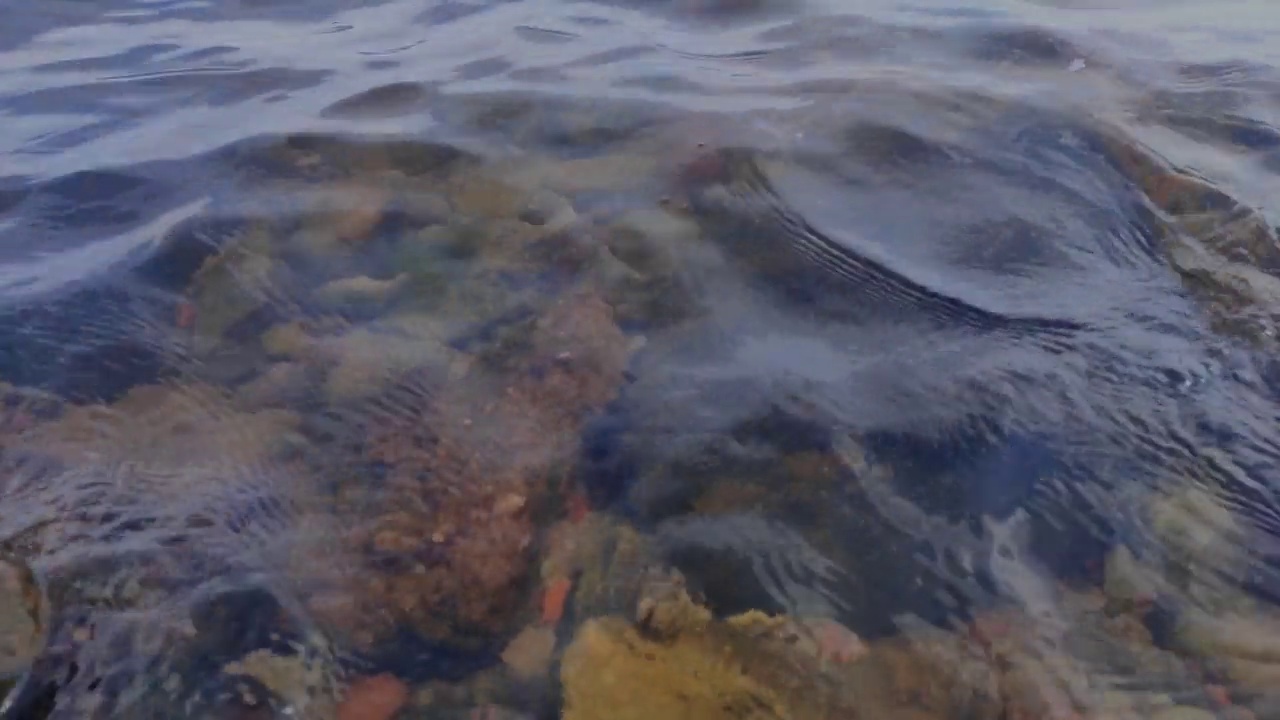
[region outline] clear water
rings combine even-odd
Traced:
[[[868,644],[870,663],[924,627],[972,641],[998,674],[1000,714],[1146,717],[1175,711],[1280,718],[1280,645],[1251,638],[1280,637],[1280,532],[1277,341],[1280,197],[1280,14],[1265,0],[918,2],[767,0],[424,2],[53,2],[0,6],[0,374],[8,387],[0,440],[0,533],[7,559],[33,568],[45,595],[46,635],[12,717],[380,717],[356,689],[381,676],[402,717],[604,716],[585,702],[572,644],[592,617],[631,616],[653,566],[677,573],[717,619],[749,611],[829,621]],[[502,650],[522,629],[552,627],[559,639],[528,678]],[[312,680],[279,681],[243,668],[264,648]],[[905,717],[921,708],[854,693],[866,713]],[[1121,642],[1113,624],[1129,620],[1150,634]],[[563,580],[572,588],[567,609],[545,610]],[[616,549],[634,531],[643,561]],[[800,663],[762,684],[808,677]],[[942,718],[973,711],[943,704],[926,709]]]

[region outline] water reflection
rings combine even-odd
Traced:
[[[1275,713],[1280,591],[1276,352],[1277,311],[1275,66],[1262,4],[1003,2],[975,9],[942,2],[841,7],[786,1],[408,3],[49,3],[0,25],[6,175],[0,179],[0,678],[6,717],[121,718],[659,717],[1269,717]]]

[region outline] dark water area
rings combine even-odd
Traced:
[[[1263,0],[1005,0],[989,3],[793,0],[55,1],[0,5],[0,693],[0,718],[315,718],[319,720],[594,718],[1280,718],[1280,118],[1280,12]]]

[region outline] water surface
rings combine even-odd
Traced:
[[[374,717],[377,695],[408,717],[596,717],[615,710],[734,717],[739,691],[805,718],[844,712],[1059,716],[1277,713],[1280,646],[1254,637],[1280,637],[1280,503],[1277,482],[1280,136],[1279,16],[1266,0],[919,2],[768,0],[423,2],[58,2],[0,9],[0,377],[7,393],[0,423],[0,529],[6,562],[33,568],[46,604],[41,650],[8,710],[13,717]],[[678,678],[712,647],[735,647],[743,669],[703,707],[677,684],[632,696],[604,682],[609,661],[630,677],[637,642]],[[818,639],[781,650],[745,631],[758,610]],[[980,659],[963,681],[930,670],[939,642]],[[905,663],[902,698],[865,689],[894,662]],[[684,602],[712,619],[671,627],[655,609]],[[989,704],[926,700],[948,681]],[[852,690],[805,693],[810,677]]]

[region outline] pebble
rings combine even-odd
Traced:
[[[291,322],[273,326],[262,335],[261,342],[264,350],[269,356],[276,357],[298,358],[307,355],[312,349],[313,341],[303,326],[297,322]]]
[[[542,603],[542,622],[549,624],[555,624],[562,618],[567,600],[572,584],[568,578],[561,577],[549,581],[544,592]]]
[[[350,686],[336,713],[336,720],[390,720],[409,699],[409,690],[405,683],[392,675],[384,674],[359,679]]]
[[[501,659],[516,678],[525,681],[547,676],[556,642],[555,632],[553,628],[548,626],[530,626],[521,631],[506,647],[501,654]]]
[[[390,279],[377,279],[366,276],[358,276],[338,279],[327,283],[316,290],[315,297],[322,302],[337,304],[356,302],[384,302],[390,296],[402,288],[409,279],[408,274],[402,273]]]

